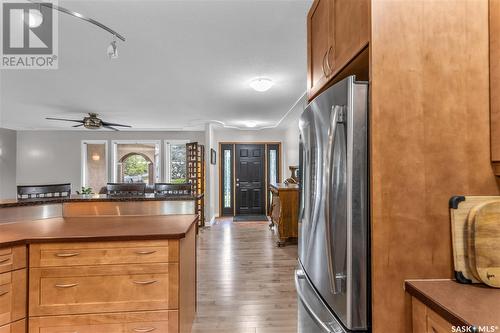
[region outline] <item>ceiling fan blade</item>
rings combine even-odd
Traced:
[[[125,125],[121,124],[113,123],[102,121],[103,126],[112,126],[125,127],[130,128],[133,127],[129,125]]]
[[[76,122],[80,123],[84,123],[84,121],[82,120],[67,119],[59,118],[52,118],[48,117],[50,118],[46,118],[44,119],[50,120],[65,121]]]
[[[104,125],[103,123],[103,127],[106,128],[110,129],[114,131],[119,131],[119,130],[108,125]]]
[[[84,124],[79,124],[77,125],[71,126],[75,128],[78,127],[84,126]]]

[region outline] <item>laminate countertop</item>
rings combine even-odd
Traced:
[[[0,208],[18,207],[27,206],[34,206],[38,205],[78,202],[116,202],[139,201],[194,201],[202,198],[204,194],[198,195],[157,195],[153,193],[146,193],[145,195],[137,196],[113,196],[104,194],[86,195],[72,195],[68,197],[40,198],[26,199],[12,199],[0,200]]]
[[[184,238],[186,234],[198,221],[198,215],[164,215],[150,216],[121,216],[54,218],[28,221],[22,221],[0,224],[0,247],[6,247],[33,243],[56,242],[109,241],[175,239]]]
[[[462,326],[471,326],[478,327],[483,326],[496,327],[500,328],[500,308],[498,305],[500,302],[500,289],[492,288],[482,284],[461,284],[453,280],[409,280],[405,282],[405,288],[408,293],[419,300],[453,325]]]

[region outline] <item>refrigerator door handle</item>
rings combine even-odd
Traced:
[[[332,329],[325,324],[314,311],[312,307],[307,300],[302,290],[299,280],[302,280],[307,279],[304,272],[302,270],[298,269],[296,270],[295,271],[295,282],[297,294],[300,300],[311,317],[317,324],[323,328],[325,332],[331,333],[335,333]]]
[[[339,292],[336,281],[338,275],[335,270],[335,266],[334,262],[335,252],[332,239],[331,211],[330,206],[331,199],[330,195],[331,189],[331,180],[333,164],[333,151],[337,127],[337,123],[343,121],[344,115],[344,106],[334,105],[331,111],[331,121],[328,134],[327,157],[327,166],[325,174],[326,174],[327,184],[325,196],[325,218],[326,250],[328,265],[328,273],[330,285],[330,289],[333,294],[338,294]]]

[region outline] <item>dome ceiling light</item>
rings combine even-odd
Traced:
[[[260,77],[252,80],[251,80],[249,84],[251,88],[258,92],[264,92],[270,89],[274,84],[274,83],[270,78]]]

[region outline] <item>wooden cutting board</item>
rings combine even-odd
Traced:
[[[451,198],[449,203],[451,224],[455,276],[456,280],[461,283],[481,283],[480,279],[476,278],[473,271],[469,267],[469,257],[467,254],[468,250],[467,233],[467,226],[469,214],[472,208],[478,205],[496,200],[500,201],[500,196],[456,196]]]
[[[471,245],[473,249],[475,257],[475,269],[480,280],[486,284],[492,287],[500,288],[500,201],[495,201],[483,204],[476,210],[474,221],[471,227],[472,234],[470,235],[472,241]]]

